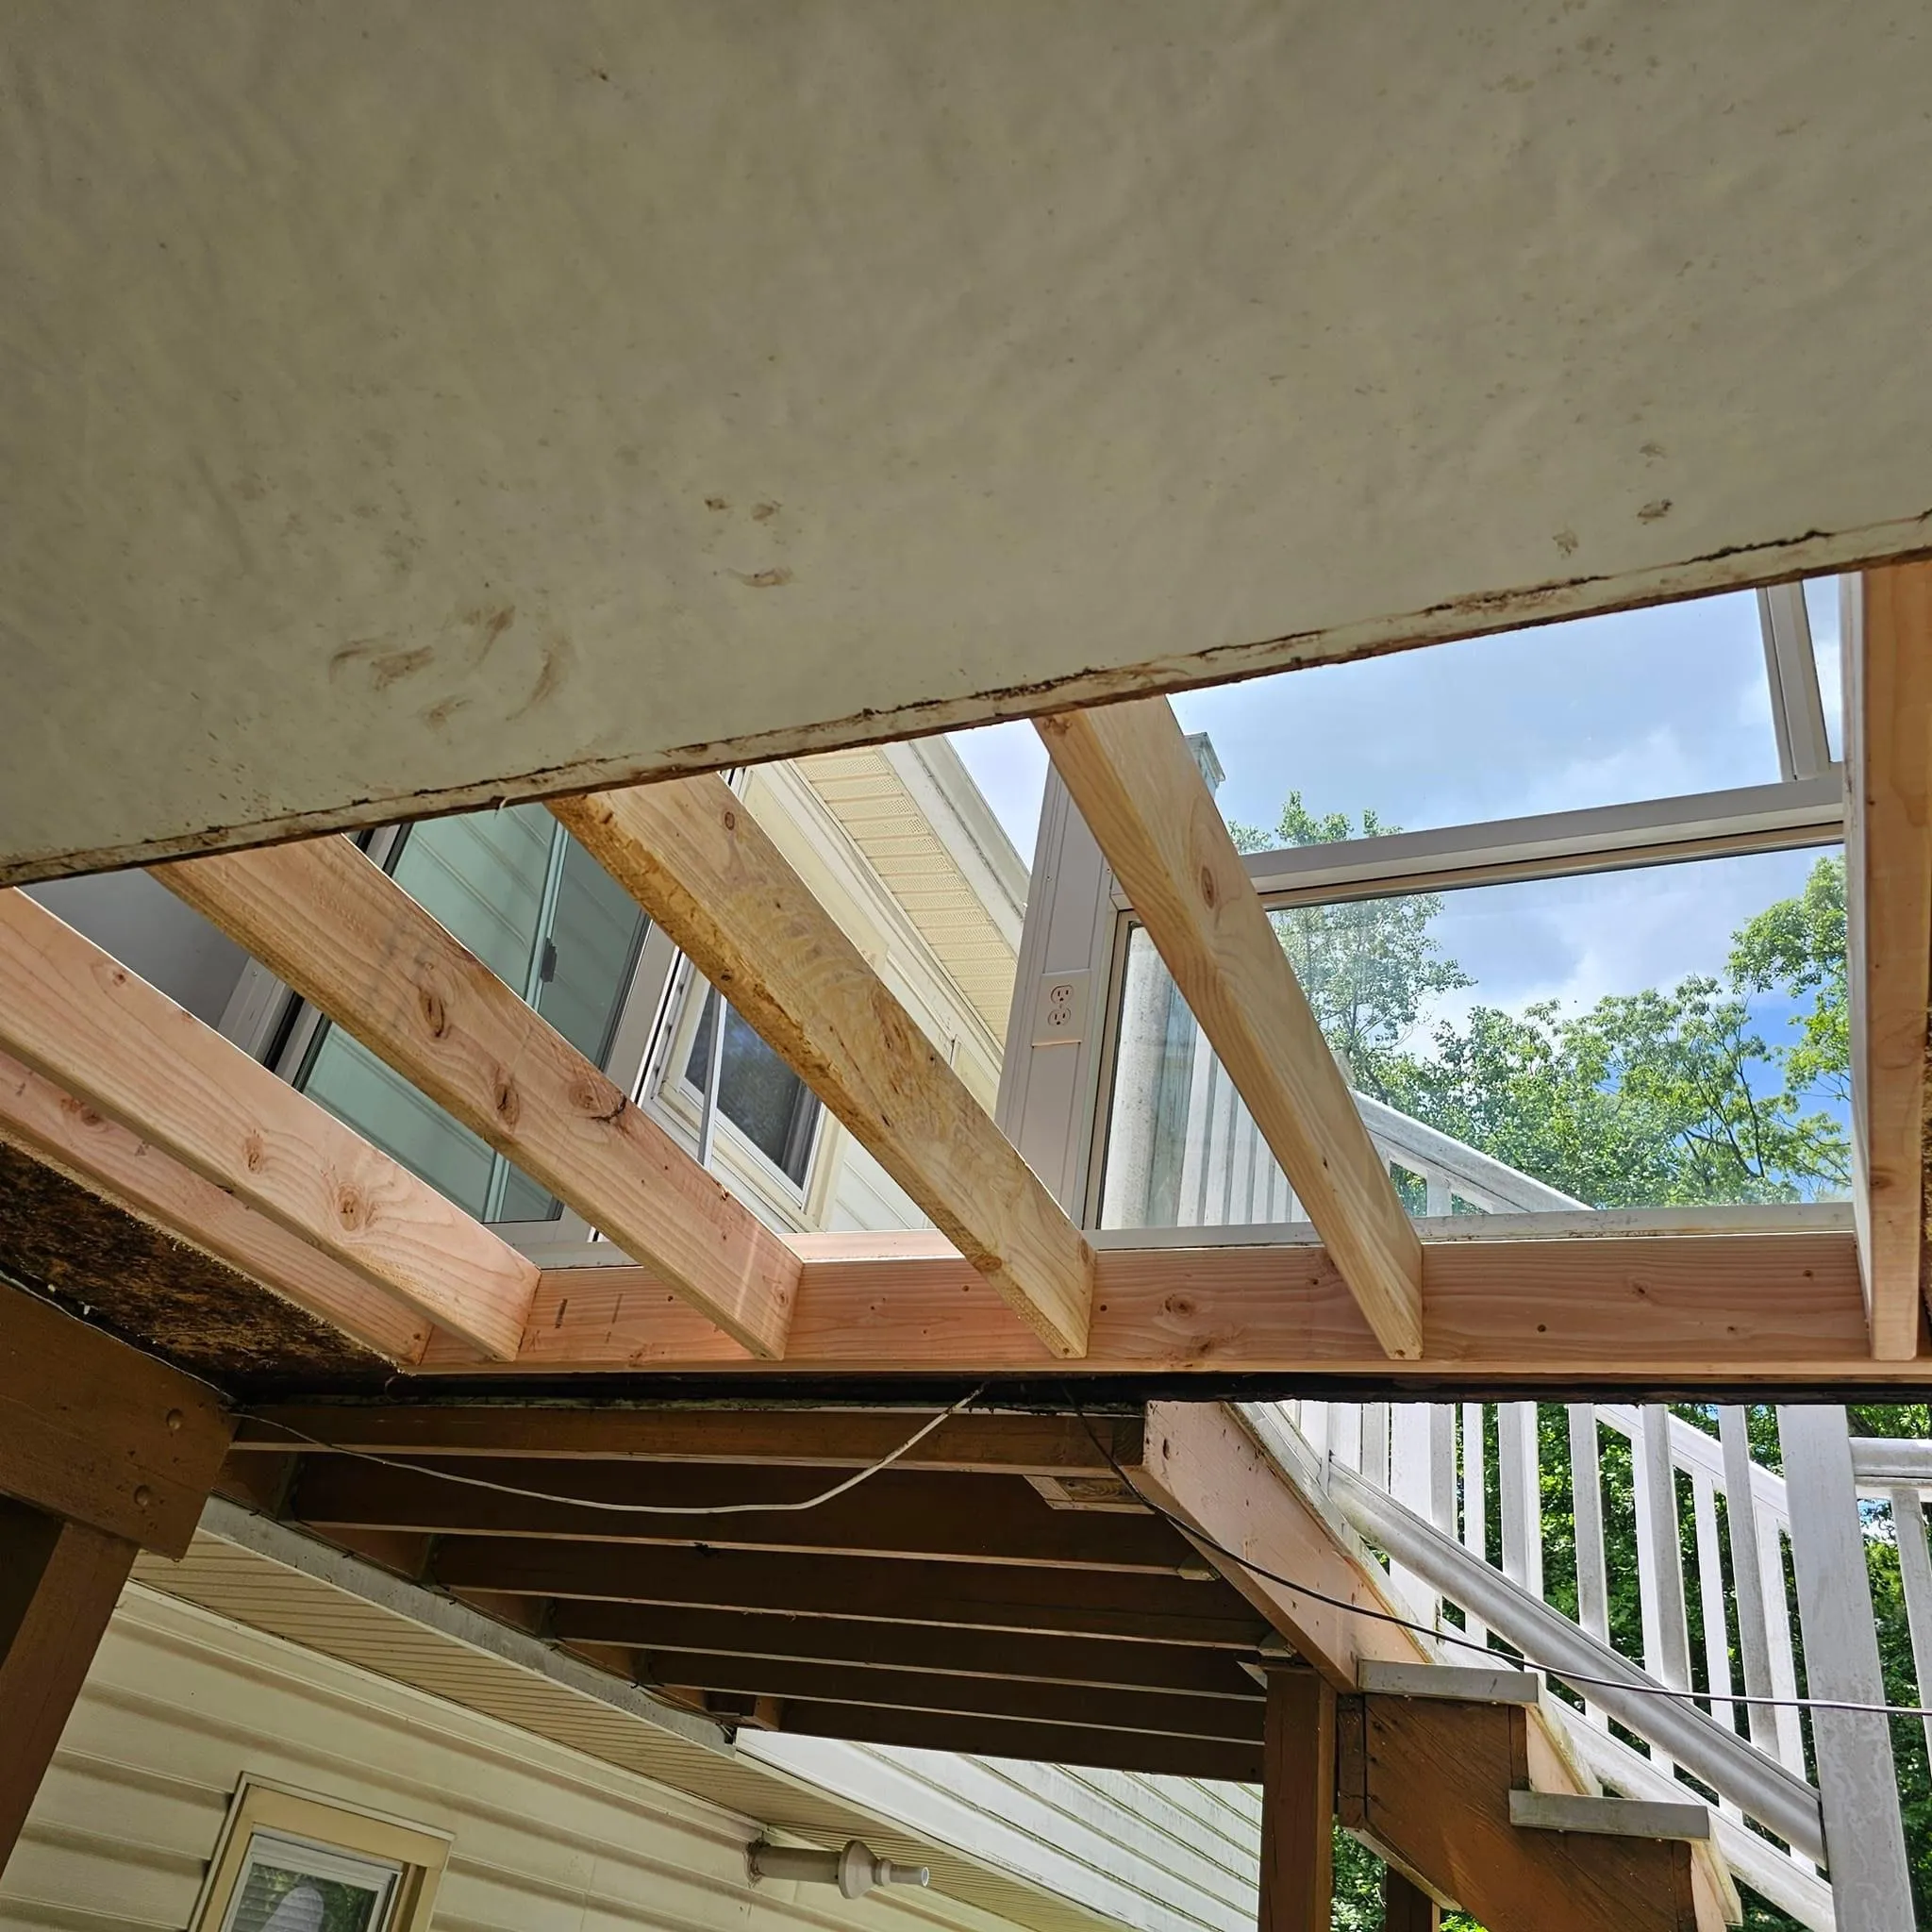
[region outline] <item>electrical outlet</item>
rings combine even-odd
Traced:
[[[1038,1047],[1078,1043],[1085,1038],[1090,974],[1081,971],[1045,975],[1039,984],[1035,1008],[1032,1043]]]

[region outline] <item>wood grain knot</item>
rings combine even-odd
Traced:
[[[1210,910],[1217,905],[1218,890],[1211,867],[1204,864],[1200,873],[1201,894],[1204,903]]]
[[[442,1039],[447,1029],[447,1018],[445,1005],[439,993],[432,988],[425,986],[419,990],[419,1008],[427,1032],[432,1039]]]
[[[338,1194],[336,1205],[337,1218],[345,1231],[358,1232],[366,1224],[366,1207],[362,1197],[355,1188],[343,1188]]]
[[[492,1106],[494,1112],[507,1127],[514,1127],[520,1115],[521,1104],[519,1092],[513,1081],[506,1074],[499,1073],[493,1086]]]
[[[265,1148],[260,1133],[251,1131],[245,1138],[243,1145],[243,1158],[246,1168],[252,1173],[258,1172],[265,1161]]]

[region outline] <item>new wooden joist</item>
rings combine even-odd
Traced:
[[[514,1357],[539,1278],[536,1267],[459,1208],[17,890],[0,892],[0,1052],[310,1246],[329,1260],[491,1358]],[[125,1176],[135,1158],[124,1145],[95,1156],[79,1147],[80,1121],[47,1125],[48,1101],[15,1078],[8,1109],[14,1130],[80,1165],[98,1158],[108,1171],[108,1191],[131,1191]],[[269,1266],[272,1257],[234,1237],[232,1217],[210,1199],[163,1181],[188,1240],[241,1266]],[[393,1319],[364,1323],[366,1297],[333,1297],[322,1276],[304,1269],[274,1284],[318,1313],[386,1350],[398,1339]]]
[[[152,875],[208,919],[417,1088],[597,1227],[733,1342],[763,1357],[783,1355],[799,1267],[791,1253],[657,1123],[348,840],[334,838],[157,867]]]
[[[1086,1349],[1092,1302],[1092,1258],[1085,1240],[910,1015],[721,777],[705,776],[552,803],[552,810],[882,1166],[1055,1356],[1077,1358]]]
[[[1886,1361],[1908,1360],[1919,1352],[1925,1299],[1928,1000],[1932,1000],[1932,561],[1866,572],[1845,640],[1847,816],[1846,869],[1855,1177],[1874,1355]]]
[[[1043,717],[1037,725],[1054,764],[1176,985],[1327,1248],[1378,1344],[1391,1357],[1416,1357],[1423,1349],[1424,1274],[1419,1241],[1292,969],[1165,698]]]
[[[792,1237],[805,1264],[787,1359],[759,1374],[821,1374],[874,1383],[940,1373],[1059,1386],[1091,1376],[1328,1375],[1384,1384],[1409,1380],[1436,1395],[1514,1384],[1674,1389],[1773,1381],[1811,1389],[1932,1383],[1932,1361],[1877,1362],[1871,1355],[1854,1235],[1830,1228],[1740,1234],[1649,1234],[1442,1241],[1424,1248],[1429,1291],[1420,1357],[1398,1362],[1386,1357],[1324,1247],[1314,1246],[1100,1248],[1091,1346],[1078,1363],[1058,1363],[983,1280],[936,1234]],[[615,1267],[546,1272],[519,1362],[487,1373],[505,1385],[580,1371],[673,1369],[697,1376],[741,1375],[745,1360],[641,1270]],[[423,1376],[477,1375],[475,1362],[433,1340]]]

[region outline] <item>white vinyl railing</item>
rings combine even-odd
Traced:
[[[1876,1705],[1885,1701],[1865,1554],[1868,1539],[1896,1537],[1920,1703],[1932,1697],[1932,1563],[1924,1502],[1932,1498],[1932,1442],[1851,1439],[1842,1408],[1780,1408],[1781,1473],[1753,1454],[1748,1412],[1719,1407],[1704,1428],[1660,1406],[1565,1404],[1566,1469],[1546,1468],[1538,1404],[1491,1404],[1298,1403],[1276,1406],[1346,1519],[1389,1559],[1392,1581],[1425,1624],[1482,1641],[1491,1638],[1562,1673],[1614,1681],[1573,1690],[1577,1748],[1597,1774],[1635,1795],[1663,1780],[1716,1796],[1720,1839],[1741,1880],[1808,1926],[1857,1932],[1909,1932],[1912,1915],[1889,1723],[1883,1716],[1796,1707],[1801,1686],[1813,1697]],[[1187,1127],[1181,1206],[1186,1225],[1298,1219],[1294,1202],[1239,1101],[1204,1054]],[[1581,1204],[1375,1102],[1358,1097],[1372,1138],[1391,1168],[1422,1177],[1432,1212],[1550,1210]],[[1574,1534],[1574,1612],[1550,1605],[1541,1503],[1549,1481],[1560,1480]],[[1638,1625],[1634,1657],[1617,1649],[1609,1573],[1611,1547],[1635,1551]],[[1610,1457],[1628,1461],[1629,1487],[1605,1481]]]

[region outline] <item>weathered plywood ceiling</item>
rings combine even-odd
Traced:
[[[0,646],[8,701],[0,781],[0,879],[868,737],[1913,550],[1928,542],[1932,431],[1932,41],[1919,7],[1775,4],[1353,5],[829,6],[192,4],[163,9],[83,1],[14,9],[2,46]]]

